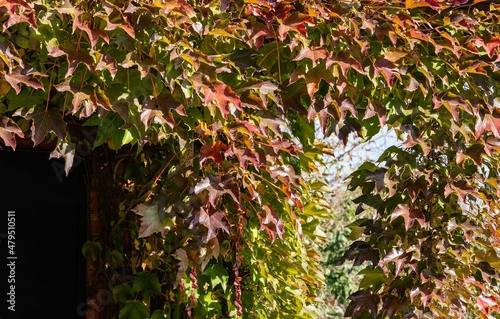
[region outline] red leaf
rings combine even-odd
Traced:
[[[409,33],[409,37],[421,40],[425,42],[428,42],[432,39],[426,34],[422,33],[422,32],[417,30],[411,29]]]
[[[394,76],[395,74],[395,65],[390,61],[386,59],[379,59],[381,60],[377,60],[374,64],[375,70],[375,77],[382,73],[383,76],[386,81],[391,88],[392,88]]]
[[[80,118],[85,118],[90,116],[97,109],[96,98],[95,92],[89,92],[90,94],[81,91],[79,92],[75,92],[72,99],[73,109],[72,113],[75,114],[81,109]],[[83,110],[82,108],[83,105]]]
[[[328,58],[327,67],[328,67],[334,63],[335,63],[340,66],[342,73],[342,74],[345,78],[348,68],[350,68],[350,67],[360,73],[364,73],[363,69],[360,63],[352,57],[350,56],[348,52],[340,52],[337,56],[333,56],[330,58]]]
[[[307,58],[314,62],[313,66],[314,65],[316,64],[317,60],[324,59],[328,56],[328,51],[324,48],[312,49],[312,51],[310,47],[302,47],[301,51],[299,53],[293,60],[294,61],[299,61],[305,58]]]
[[[290,79],[290,84],[292,84],[301,78],[305,79],[307,89],[307,93],[312,97],[319,89],[320,81],[323,80],[332,87],[336,80],[332,72],[324,67],[318,66],[307,71],[300,69],[298,69],[291,74]]]
[[[341,265],[346,259],[350,260],[354,260],[353,266],[357,266],[361,265],[364,261],[370,261],[373,265],[377,265],[380,259],[378,250],[373,248],[367,243],[363,241],[354,241],[351,245],[342,258],[337,261],[336,265]]]
[[[284,223],[279,217],[277,211],[273,210],[267,205],[263,205],[263,208],[266,214],[264,218],[261,219],[261,226],[260,230],[266,230],[269,236],[272,244],[277,236],[283,241],[284,229]]]
[[[19,53],[16,49],[12,43],[8,43],[0,42],[0,52],[2,55],[2,59],[7,59],[6,64],[8,65],[9,69],[12,69],[14,65],[14,61],[22,68],[24,69],[24,64],[22,59]]]
[[[403,305],[402,300],[396,296],[392,295],[385,295],[383,299],[383,308],[386,312],[389,319],[392,319],[396,313]]]
[[[200,151],[200,165],[204,166],[203,165],[206,160],[211,159],[217,164],[219,164],[223,161],[224,157],[223,156],[225,151],[228,150],[228,146],[225,144],[219,141],[217,141],[214,145],[208,144],[208,143],[203,145]]]
[[[408,52],[400,51],[396,50],[392,50],[385,53],[384,56],[385,59],[391,62],[396,62],[402,58],[408,55]]]
[[[0,0],[0,6],[6,7],[8,11],[12,13],[15,13],[17,8],[20,6],[25,7],[23,8],[31,9],[30,4],[23,0]]]
[[[260,153],[250,149],[246,148],[239,148],[233,147],[227,151],[226,151],[225,155],[228,156],[236,155],[239,161],[240,166],[245,170],[246,170],[250,161],[257,171],[260,167],[265,161],[265,159]]]
[[[141,115],[141,120],[147,128],[153,122],[158,122],[162,124],[167,123],[172,129],[175,125],[175,120],[171,111],[174,110],[180,115],[186,116],[183,105],[178,101],[174,98],[172,94],[164,92],[155,98],[149,98],[145,99],[143,109]]]
[[[37,145],[43,141],[49,132],[54,132],[59,139],[64,139],[66,135],[65,127],[66,125],[58,108],[49,108],[47,111],[44,106],[37,105],[33,111],[29,111],[21,110],[20,112],[16,112],[16,115],[19,115],[29,120],[32,120],[31,130],[32,132],[32,139],[35,145]]]
[[[198,194],[205,190],[207,190],[210,204],[211,203],[213,207],[215,207],[219,198],[224,194],[228,194],[232,197],[235,202],[239,203],[239,189],[238,185],[234,182],[232,177],[226,176],[220,181],[217,176],[211,175],[203,179],[192,188],[191,193]]]
[[[4,32],[9,28],[14,25],[23,22],[29,23],[32,28],[37,29],[37,25],[35,16],[34,11],[29,4],[29,3],[23,0],[0,0],[0,6],[5,7],[9,12],[8,19],[4,22],[3,27]]]
[[[409,205],[403,204],[398,204],[398,205],[391,215],[391,222],[397,218],[397,217],[402,216],[404,220],[405,224],[405,229],[408,230],[413,224],[416,219],[422,228],[425,224],[425,217],[422,211],[417,209],[412,209],[407,206]]]
[[[19,67],[15,69],[10,73],[4,73],[4,77],[7,82],[13,87],[17,94],[19,94],[21,90],[21,84],[24,84],[36,89],[40,89],[45,90],[41,82],[32,75],[38,75],[45,76],[40,73],[32,69],[24,69]]]
[[[230,227],[226,220],[225,214],[221,211],[217,210],[211,213],[206,212],[204,208],[200,208],[200,210],[191,223],[189,227],[191,229],[196,227],[201,224],[206,227],[208,231],[206,235],[203,236],[203,240],[206,242],[210,241],[212,238],[216,237],[219,229],[221,229],[229,234],[230,230]]]
[[[491,114],[485,114],[483,115],[478,115],[477,118],[475,126],[475,136],[477,140],[482,136],[484,132],[491,131],[494,135],[495,137],[500,138],[500,118],[497,117]]]
[[[228,86],[222,83],[216,83],[212,89],[206,87],[204,88],[205,104],[209,105],[215,101],[223,117],[226,118],[229,113],[234,113],[235,109],[242,110],[241,106],[241,102],[237,94]]]
[[[106,43],[109,43],[109,37],[104,30],[96,29],[92,29],[88,26],[93,24],[93,20],[82,20],[82,16],[84,16],[85,11],[78,10],[74,9],[73,28],[73,33],[77,29],[84,31],[87,35],[89,39],[91,44],[91,49],[95,46],[100,37],[103,38]]]
[[[472,188],[466,181],[462,180],[455,182],[449,182],[445,187],[444,192],[444,196],[447,197],[452,193],[456,193],[460,199],[463,203],[467,203],[466,202],[467,195],[470,195],[476,198],[479,198],[477,191]]]
[[[68,65],[68,69],[65,75],[65,79],[72,75],[80,63],[84,63],[89,71],[94,72],[95,68],[94,67],[94,61],[90,54],[88,50],[78,50],[75,44],[71,42],[67,42],[62,45],[58,48],[61,50],[67,55]]]
[[[278,137],[282,137],[282,127],[286,128],[287,123],[282,120],[278,118],[268,118],[263,117],[259,118],[259,126],[261,131],[264,135],[268,136],[272,133],[273,135]]]
[[[16,147],[16,140],[15,135],[17,135],[22,138],[24,138],[24,134],[18,126],[12,120],[7,117],[2,117],[1,121],[0,122],[0,138],[2,139],[6,146],[10,146],[14,151]]]
[[[370,99],[368,102],[363,120],[370,118],[376,115],[378,116],[379,122],[381,127],[384,127],[386,122],[387,115],[387,111],[379,101]]]
[[[366,310],[370,311],[374,319],[377,317],[378,309],[378,305],[380,301],[380,297],[370,292],[365,290],[361,290],[356,292],[347,298],[352,301],[346,310],[345,317],[351,317],[356,314],[362,312]]]
[[[183,248],[178,248],[172,255],[175,259],[179,261],[178,264],[177,274],[176,275],[176,279],[173,285],[175,289],[179,284],[183,283],[182,282],[182,279],[188,268],[188,256],[186,252]]]
[[[483,314],[489,314],[490,312],[490,308],[498,309],[498,304],[497,300],[493,297],[491,296],[487,297],[483,297],[481,296],[477,298],[477,304],[480,310]]]
[[[384,266],[390,262],[392,262],[395,260],[399,259],[404,253],[403,249],[402,249],[399,247],[391,249],[387,255],[380,261],[379,266],[383,268],[384,268]]]
[[[99,60],[95,68],[96,71],[107,70],[109,71],[113,79],[116,74],[117,70],[117,63],[113,56],[106,54],[104,54],[99,57]]]
[[[283,40],[286,38],[288,31],[292,30],[296,31],[305,36],[307,35],[306,23],[314,23],[314,22],[311,16],[300,12],[294,12],[287,16],[279,27],[279,34],[281,39]]]

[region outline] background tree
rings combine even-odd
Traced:
[[[135,279],[116,288],[113,295],[120,304],[120,318],[198,317],[299,318],[315,317],[315,295],[323,280],[318,265],[317,247],[324,239],[319,227],[327,211],[319,204],[323,183],[307,183],[301,176],[316,169],[315,160],[326,149],[315,141],[315,117],[324,135],[334,134],[345,143],[353,133],[370,140],[385,125],[396,129],[404,144],[388,148],[376,164],[366,163],[351,175],[350,187],[363,193],[354,203],[375,208],[376,218],[360,218],[351,231],[359,236],[344,256],[356,265],[367,264],[359,291],[353,294],[346,315],[357,317],[461,317],[467,313],[490,318],[498,314],[498,243],[497,183],[499,134],[498,93],[498,4],[481,1],[285,1],[133,1],[123,0],[62,2],[10,0],[1,2],[0,56],[2,63],[0,137],[7,146],[16,148],[16,137],[30,137],[35,146],[47,138],[58,138],[52,157],[65,157],[68,173],[81,140],[77,134],[81,125],[98,127],[94,148],[104,145],[132,156],[122,182],[131,197],[120,206],[114,233],[129,232],[135,249],[130,253],[121,252],[120,238],[113,238],[106,257],[116,264],[131,264]]]

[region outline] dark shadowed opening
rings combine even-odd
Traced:
[[[84,318],[84,310],[81,306],[85,301],[85,260],[81,252],[81,248],[86,239],[86,189],[84,179],[84,164],[74,168],[67,178],[61,168],[62,160],[49,160],[48,152],[26,151],[13,151],[2,150],[0,154],[1,179],[0,224],[0,253],[3,275],[1,279],[3,290],[0,315],[1,319],[12,318],[40,319],[67,318]],[[8,239],[5,235],[8,227],[8,211],[15,211],[15,238],[14,242],[15,270],[15,282],[8,283],[10,271],[8,263],[14,260],[9,258]],[[11,284],[15,289],[15,313],[7,308],[12,305],[7,302],[10,297]]]

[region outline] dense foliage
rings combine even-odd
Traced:
[[[0,136],[6,146],[16,148],[16,137],[30,138],[36,146],[47,138],[57,138],[57,146],[51,156],[65,158],[68,173],[79,147],[81,126],[98,126],[94,145],[137,154],[123,183],[132,198],[122,205],[114,234],[130,230],[135,248],[133,255],[120,253],[120,238],[107,256],[112,264],[134,264],[134,279],[112,290],[121,307],[120,318],[206,317],[289,318],[314,318],[316,291],[322,280],[316,247],[324,238],[318,227],[326,209],[320,203],[321,183],[306,183],[302,176],[314,170],[317,156],[327,150],[315,141],[315,118],[324,135],[335,134],[346,143],[352,133],[369,140],[385,125],[397,129],[404,144],[387,149],[377,165],[368,162],[350,176],[350,189],[360,189],[359,211],[370,205],[378,212],[375,218],[362,218],[353,224],[351,238],[357,237],[344,257],[366,267],[359,291],[353,294],[346,315],[356,317],[460,317],[470,313],[485,318],[498,316],[499,227],[498,208],[498,148],[500,144],[499,83],[499,4],[476,0],[328,1],[297,0],[143,1],[116,0],[46,1],[5,0],[0,2],[1,117]]]

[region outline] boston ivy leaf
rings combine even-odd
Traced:
[[[326,58],[328,55],[328,51],[324,48],[318,48],[302,47],[300,52],[299,53],[293,60],[294,61],[299,61],[305,58],[309,59],[313,62],[313,66],[316,65],[317,60],[322,60]]]
[[[31,129],[32,133],[32,140],[36,146],[41,143],[49,132],[54,132],[59,139],[64,139],[66,135],[65,128],[66,124],[63,119],[58,108],[50,108],[46,109],[43,105],[38,105],[32,110],[20,110],[15,113],[15,115],[19,115],[27,119],[32,121]]]
[[[337,81],[330,70],[326,69],[324,65],[318,65],[310,70],[304,70],[298,69],[290,75],[290,84],[292,84],[298,80],[304,77],[306,84],[307,92],[311,98],[319,89],[321,79],[330,85],[332,85]]]
[[[94,148],[95,148],[101,145],[119,129],[124,124],[124,120],[120,116],[118,113],[113,112],[109,112],[102,120],[99,126],[96,138],[94,142]]]
[[[408,55],[408,52],[401,51],[397,50],[390,50],[384,54],[384,58],[387,60],[391,62],[395,62]]]
[[[35,89],[40,89],[45,90],[42,84],[39,80],[34,77],[34,75],[43,75],[33,69],[25,69],[21,67],[14,68],[11,73],[3,73],[5,79],[14,89],[18,95],[21,90],[21,84],[24,84]]]
[[[50,154],[49,158],[64,158],[65,164],[64,163],[64,168],[66,175],[68,175],[71,168],[72,168],[74,160],[76,149],[76,147],[74,143],[65,141],[66,140],[58,140],[58,142],[56,148]]]
[[[161,285],[158,277],[156,274],[144,271],[137,273],[134,279],[133,286],[132,288],[134,293],[141,292],[145,296],[151,293],[160,295],[162,293],[161,289]]]
[[[354,266],[362,265],[361,264],[366,261],[370,261],[373,265],[377,265],[380,258],[378,250],[374,249],[367,243],[363,241],[354,241],[351,245],[342,258],[337,261],[336,265],[340,265],[346,260],[354,260]]]
[[[217,141],[214,145],[208,144],[210,143],[205,144],[201,147],[200,154],[200,165],[203,165],[208,159],[212,159],[216,164],[220,164],[223,161],[224,157],[224,153],[228,150],[228,146],[220,141]]]
[[[113,79],[114,79],[115,76],[117,72],[117,63],[114,57],[108,54],[101,54],[97,63],[95,69],[97,71],[101,71],[105,70],[109,71]]]
[[[277,212],[267,205],[262,205],[265,213],[265,217],[261,221],[261,226],[260,230],[266,230],[269,236],[272,244],[277,236],[283,241],[284,229],[284,222],[279,217]]]
[[[396,312],[404,305],[399,297],[392,295],[385,295],[383,298],[383,309],[387,314],[388,318],[391,319],[395,316]]]
[[[194,228],[198,225],[202,225],[206,227],[208,231],[206,235],[203,236],[203,240],[206,242],[217,236],[218,230],[221,229],[227,233],[231,232],[230,231],[230,227],[226,220],[226,216],[222,211],[218,210],[211,212],[207,212],[204,208],[200,208],[200,209],[196,214],[195,212],[195,217],[189,226],[189,228]]]
[[[208,267],[207,267],[203,273],[204,276],[208,276],[210,278],[210,282],[213,290],[214,288],[220,284],[224,292],[226,292],[228,283],[229,277],[227,270],[220,264],[213,264]]]
[[[279,33],[281,40],[285,39],[289,31],[294,31],[299,33],[303,35],[307,35],[307,31],[306,26],[307,23],[313,23],[313,19],[310,15],[299,12],[294,12],[286,16],[282,24],[281,23],[279,29]]]
[[[75,71],[79,64],[84,64],[90,72],[95,72],[94,61],[88,50],[79,50],[76,44],[70,41],[68,41],[64,43],[59,47],[67,56],[68,64],[68,68],[64,78],[70,77]]]
[[[418,209],[413,209],[408,206],[409,205],[403,204],[398,204],[396,208],[393,212],[391,216],[391,221],[395,220],[397,217],[402,216],[405,222],[405,229],[408,230],[413,224],[415,220],[417,220],[421,227],[425,225],[425,219],[424,215],[422,211]]]
[[[480,310],[483,314],[487,315],[491,313],[491,309],[495,310],[498,309],[498,302],[494,297],[490,296],[481,296],[477,298],[477,303]]]
[[[134,295],[131,287],[127,284],[122,284],[120,285],[114,286],[112,290],[113,298],[116,302],[125,302],[129,300],[133,299]]]
[[[6,61],[6,63],[9,68],[9,69],[13,69],[16,62],[19,66],[19,67],[24,69],[24,64],[22,59],[14,44],[10,42],[0,41],[0,57],[1,55],[3,61]]]
[[[378,309],[378,305],[380,302],[380,296],[373,294],[367,290],[360,290],[351,295],[348,299],[352,301],[347,308],[345,314],[346,317],[350,317],[366,310],[370,311],[374,319],[377,317]]]
[[[166,313],[162,310],[160,309],[158,309],[154,311],[150,318],[151,319],[166,319],[168,318]]]
[[[2,117],[1,121],[0,122],[0,137],[3,141],[5,145],[11,147],[14,151],[16,147],[16,139],[15,137],[16,135],[22,138],[24,138],[24,134],[18,126],[12,120],[7,117]]]
[[[387,278],[383,270],[379,267],[374,268],[373,270],[371,266],[368,266],[368,267],[358,273],[360,275],[364,275],[359,285],[360,289],[366,289],[370,288],[374,291],[378,290],[382,284],[384,284],[387,280]]]
[[[152,123],[168,124],[172,129],[175,125],[175,120],[172,113],[172,110],[175,110],[178,115],[187,116],[184,110],[184,106],[178,101],[174,98],[172,94],[168,93],[162,93],[157,97],[153,97],[145,99],[144,106],[141,113],[141,120],[144,124],[146,128]]]
[[[149,311],[148,309],[142,300],[127,300],[129,301],[125,301],[124,305],[121,309],[119,313],[119,319],[141,319],[148,318],[149,316]]]
[[[500,117],[496,116],[492,114],[486,114],[482,115],[478,115],[476,119],[475,131],[475,135],[476,139],[479,139],[485,132],[489,131],[493,132],[494,136],[498,138],[500,138]]]
[[[181,285],[184,276],[188,267],[188,256],[185,249],[181,248],[179,248],[175,250],[175,252],[171,254],[174,258],[178,260],[178,267],[176,277],[176,279],[173,285],[175,289],[180,283]]]
[[[139,238],[147,237],[154,233],[159,232],[164,236],[170,229],[173,225],[172,218],[166,217],[163,211],[163,208],[160,209],[158,203],[150,204],[141,203],[132,209],[132,211],[141,216],[141,223],[139,231]]]
[[[82,254],[86,257],[90,257],[92,260],[97,261],[102,252],[102,246],[99,242],[87,240],[83,246],[82,247]]]
[[[218,176],[210,175],[206,177],[196,184],[191,190],[191,192],[197,195],[198,194],[205,190],[208,192],[209,201],[213,207],[217,207],[217,202],[220,197],[225,194],[229,194],[235,202],[239,203],[239,189],[238,185],[234,182],[233,178],[228,176],[222,177],[222,180],[219,180]]]
[[[230,87],[225,84],[221,83],[216,83],[212,88],[204,87],[203,91],[205,98],[204,103],[208,106],[212,105],[212,103],[216,103],[223,117],[226,118],[229,113],[233,113],[237,110],[242,110],[241,106],[241,102],[237,94]]]

